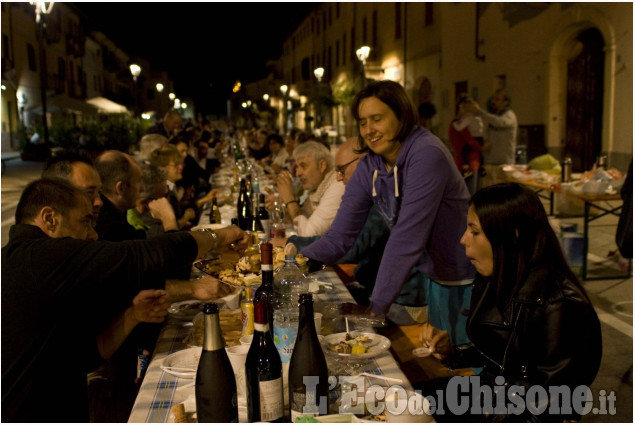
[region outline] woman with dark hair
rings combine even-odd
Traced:
[[[505,397],[512,398],[508,388],[517,384],[522,397],[531,386],[538,385],[549,391],[549,386],[567,386],[572,391],[579,386],[590,386],[598,371],[602,354],[602,341],[599,319],[585,291],[567,264],[556,236],[550,225],[542,203],[532,189],[513,183],[502,183],[482,189],[473,196],[468,213],[466,230],[461,240],[467,256],[474,265],[478,273],[474,283],[467,332],[471,342],[468,346],[457,347],[449,360],[455,366],[482,366],[481,385],[504,386]],[[515,420],[548,421],[579,420],[581,411],[553,415],[549,409],[524,409]],[[428,342],[436,357],[443,358],[450,354],[442,332],[437,332],[428,327],[421,337],[423,343]],[[545,406],[550,401],[548,391],[538,402]]]
[[[469,194],[464,182],[443,142],[426,129],[419,127],[416,108],[401,85],[392,81],[377,81],[369,84],[357,94],[351,110],[358,124],[359,132],[358,151],[368,153],[359,163],[348,184],[336,217],[329,231],[319,240],[302,251],[305,256],[332,265],[345,254],[354,243],[365,222],[373,203],[391,231],[381,261],[370,303],[370,313],[385,314],[391,311],[388,317],[397,324],[412,324],[414,319],[406,315],[404,320],[395,318],[395,313],[405,313],[411,310],[393,304],[398,297],[411,299],[404,305],[417,307],[427,304],[430,321],[436,326],[449,331],[454,341],[466,341],[464,329],[466,316],[461,313],[468,306],[474,270],[462,253],[460,244],[461,230],[466,218]],[[425,276],[415,288],[405,286],[413,267],[418,268]]]

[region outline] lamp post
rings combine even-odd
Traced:
[[[287,101],[287,97],[286,97],[288,90],[288,86],[286,85],[280,85],[280,90],[282,94],[283,104],[283,129],[285,134],[286,134],[288,127],[288,120]]]
[[[137,79],[141,72],[141,68],[139,65],[135,64],[131,64],[129,67],[132,76],[134,81],[134,95],[133,93],[134,99],[134,114],[136,118],[139,114],[138,98],[138,94]]]
[[[164,85],[163,84],[159,82],[160,83],[156,83],[156,89],[159,95],[158,94],[157,106],[157,110],[156,114],[160,116],[162,112],[163,98],[161,95],[164,89]]]
[[[366,80],[365,71],[366,61],[369,55],[370,51],[370,47],[366,46],[363,46],[358,49],[357,48],[356,54],[358,58],[362,64],[362,81],[364,87],[366,84]]]
[[[47,70],[45,42],[45,29],[46,27],[45,16],[51,12],[55,2],[30,2],[35,7],[37,30],[37,35],[39,47],[40,67],[40,82],[42,109],[43,139],[46,146],[49,144],[49,139],[47,117],[47,101],[46,97],[47,83]]]
[[[318,80],[318,84],[316,90],[316,94],[314,103],[316,116],[316,130],[322,127],[322,103],[321,105],[322,99],[322,80],[325,71],[323,67],[319,67],[314,70],[314,74],[317,80]]]

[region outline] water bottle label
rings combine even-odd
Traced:
[[[283,393],[282,378],[268,381],[259,381],[260,403],[260,407],[261,421],[272,421],[281,418],[283,415]]]
[[[274,324],[274,330],[273,334],[274,338],[274,342],[279,353],[281,358],[282,363],[287,363],[290,361],[294,346],[297,335],[298,327],[286,327],[282,328]]]

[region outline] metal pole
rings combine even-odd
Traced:
[[[47,97],[46,93],[47,89],[47,75],[46,52],[44,45],[45,41],[44,32],[44,18],[43,13],[37,24],[38,28],[40,67],[40,80],[41,92],[42,114],[43,138],[45,146],[49,146],[49,136],[47,122]]]

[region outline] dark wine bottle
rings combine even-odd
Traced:
[[[221,216],[219,208],[217,202],[217,198],[213,197],[212,203],[212,207],[210,211],[210,223],[213,224],[220,224],[221,222]]]
[[[299,302],[300,315],[298,332],[289,366],[288,383],[289,395],[290,419],[293,423],[298,416],[311,416],[326,415],[328,411],[328,399],[329,395],[328,386],[328,370],[326,360],[317,336],[314,318],[313,299],[311,293],[304,293],[300,295]]]
[[[260,244],[261,260],[261,273],[262,283],[256,290],[254,297],[254,302],[263,301],[266,303],[267,317],[271,334],[273,335],[272,329],[273,325],[273,309],[272,305],[273,287],[273,245],[267,241]]]
[[[267,318],[267,306],[264,300],[254,301],[254,330],[253,339],[246,358],[245,368],[247,403],[247,422],[283,422],[284,409],[283,398],[282,363],[271,335]]]
[[[260,197],[257,193],[253,193],[252,196],[254,200],[253,205],[253,216],[254,218],[252,222],[252,226],[251,230],[254,232],[265,232],[261,222],[259,218],[260,202]]]
[[[259,197],[259,204],[257,212],[257,219],[260,224],[260,227],[267,236],[270,235],[270,226],[271,228],[270,220],[270,216],[268,211],[265,206],[265,194],[260,192]]]
[[[248,196],[248,192],[246,182],[243,178],[240,184],[240,190],[237,205],[237,210],[238,226],[243,230],[251,230],[251,227],[253,219],[252,204],[250,196]]]
[[[205,332],[202,350],[195,381],[195,393],[197,417],[199,422],[238,422],[238,408],[236,383],[232,367],[225,349],[225,344],[219,322],[218,305],[211,303],[203,306]]]

